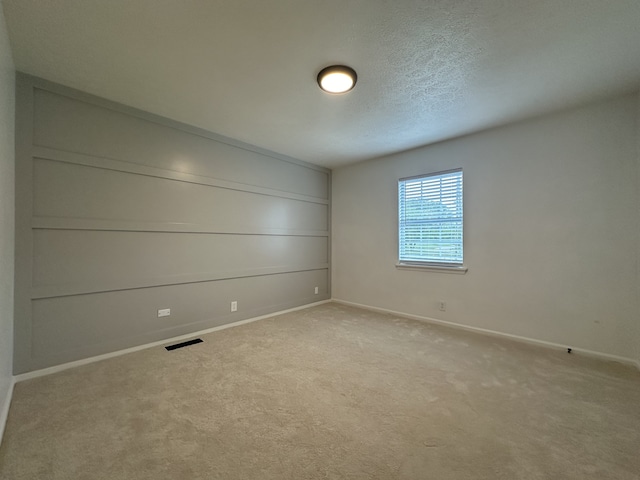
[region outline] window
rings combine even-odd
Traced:
[[[463,174],[461,169],[415,177],[400,179],[398,184],[399,204],[399,265],[410,265],[444,267],[461,267],[463,262]]]

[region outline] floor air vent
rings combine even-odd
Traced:
[[[165,347],[167,351],[170,351],[184,347],[190,346],[196,344],[201,343],[204,341],[202,339],[198,338],[194,339],[184,342],[171,345]]]

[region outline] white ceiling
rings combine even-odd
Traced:
[[[19,70],[312,163],[331,167],[423,145],[622,92],[640,88],[640,0],[203,0],[2,0],[15,62]],[[359,81],[352,93],[329,97],[314,82],[319,69],[335,63],[346,64],[358,71]]]

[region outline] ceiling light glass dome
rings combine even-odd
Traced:
[[[353,69],[347,66],[339,65],[333,65],[325,68],[319,72],[317,79],[318,84],[322,90],[328,93],[336,94],[345,93],[353,89],[357,81],[357,74]]]

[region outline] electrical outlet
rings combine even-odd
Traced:
[[[171,312],[171,310],[169,309],[159,309],[157,312],[157,316],[159,317],[163,317],[170,316]]]
[[[313,293],[317,295],[319,292],[319,288],[320,287],[316,286],[314,291],[315,292]]]
[[[238,307],[237,305],[237,301],[232,301],[231,304],[231,312],[236,312]]]
[[[446,312],[446,302],[442,301],[440,301],[438,305],[439,306],[439,310],[444,312],[445,310]]]

